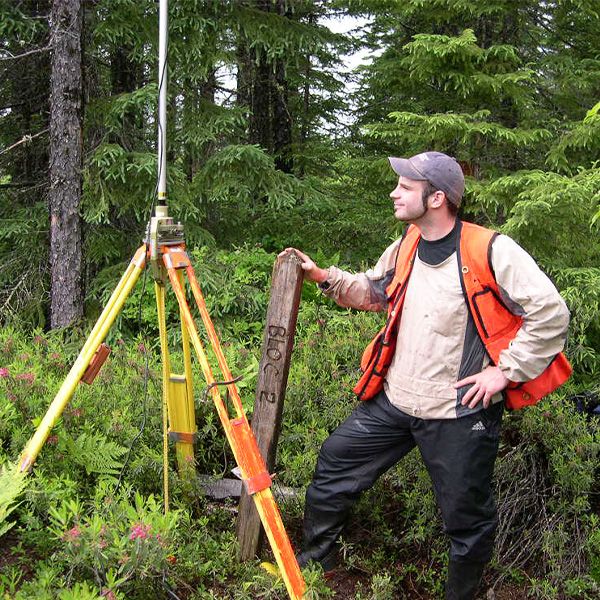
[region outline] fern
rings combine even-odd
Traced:
[[[76,440],[67,439],[67,446],[71,454],[74,461],[85,469],[88,474],[111,475],[117,475],[124,465],[121,459],[126,453],[127,449],[109,440],[100,432],[88,433],[84,432],[78,436]]]
[[[87,582],[77,582],[71,589],[64,589],[59,593],[58,598],[60,600],[96,600],[100,597],[98,591]],[[102,596],[107,595],[103,593]]]
[[[15,523],[8,523],[7,519],[10,514],[17,506],[16,500],[25,487],[26,483],[25,474],[17,471],[14,466],[15,465],[2,465],[0,472],[0,537],[12,528]]]

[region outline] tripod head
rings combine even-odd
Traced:
[[[147,237],[145,241],[150,260],[150,264],[154,280],[161,284],[166,282],[166,275],[161,254],[161,247],[170,246],[181,245],[185,243],[184,232],[184,226],[179,222],[175,223],[172,217],[168,216],[168,209],[166,205],[158,205],[155,207],[155,211],[147,228]]]

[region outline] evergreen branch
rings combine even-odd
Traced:
[[[10,303],[14,295],[21,286],[27,279],[30,273],[25,272],[17,283],[12,289],[10,293],[2,306],[0,312],[2,313],[10,307]]]
[[[48,52],[53,48],[49,45],[44,47],[31,50],[18,55],[13,55],[7,51],[10,56],[4,56],[0,57],[0,61],[8,61],[17,60],[30,55]]]
[[[0,156],[4,154],[18,146],[24,143],[29,143],[34,139],[48,132],[48,128],[47,128],[33,135],[29,134],[24,135],[22,139],[5,149],[0,152]]]

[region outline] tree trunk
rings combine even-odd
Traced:
[[[249,142],[260,146],[274,157],[276,168],[288,173],[292,171],[291,145],[292,141],[292,120],[289,109],[288,97],[289,89],[285,71],[285,62],[283,58],[270,59],[263,48],[252,49],[251,69],[245,59],[245,45],[241,39],[238,46],[238,103],[243,102],[248,89],[250,94]],[[277,0],[275,4],[269,0],[255,0],[255,9],[265,12],[276,12],[284,18],[289,18],[284,0]],[[248,83],[250,69],[252,74],[252,83]]]
[[[240,34],[237,39],[236,52],[236,63],[237,67],[236,86],[236,106],[243,108],[247,111],[251,103],[251,89],[253,74],[252,56],[250,51],[247,46],[244,36]]]
[[[15,129],[14,140],[19,139],[24,135],[35,135],[48,126],[49,76],[49,52],[40,52],[20,59],[0,64],[0,79],[3,83],[2,92],[2,105],[10,105],[11,119],[4,120],[10,127],[11,121]],[[23,187],[33,186],[46,180],[48,165],[47,139],[44,135],[29,143],[20,145],[12,154],[9,172],[13,183],[24,183]],[[6,42],[6,49],[17,55],[23,52],[48,45],[47,32],[44,28],[40,28],[29,46],[19,46],[16,39]],[[20,10],[28,17],[38,20],[48,18],[49,4],[45,1],[24,3]],[[34,193],[21,197],[21,201],[26,203],[39,201],[39,186]]]
[[[272,83],[271,87],[272,113],[273,151],[275,156],[275,164],[277,168],[287,173],[292,173],[292,156],[291,152],[292,136],[292,121],[289,107],[288,82],[286,77],[285,62],[281,57],[275,61],[271,79]],[[279,15],[287,19],[291,18],[291,13],[286,13],[286,2],[282,0],[277,0],[277,11]]]
[[[277,60],[275,67],[275,84],[272,89],[273,95],[273,122],[272,126],[273,136],[273,149],[275,156],[275,163],[276,167],[284,172],[288,173],[292,173],[292,157],[291,153],[292,135],[292,122],[289,109],[288,96],[288,84],[285,75],[285,66],[283,60]]]
[[[268,61],[264,50],[258,50],[257,55],[251,99],[250,132],[250,143],[259,145],[268,152],[272,152],[273,145],[272,140],[271,97],[271,67]]]
[[[82,129],[81,125],[82,103],[81,41],[82,31],[82,13],[80,0],[54,0],[51,12],[51,43],[53,50],[51,65],[49,202],[50,224],[51,312],[51,328],[66,327],[82,316],[82,238],[79,211],[82,189]]]

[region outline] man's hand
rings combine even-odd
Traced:
[[[468,404],[470,408],[474,408],[483,398],[483,404],[484,408],[488,408],[492,396],[499,392],[507,387],[509,381],[499,368],[494,366],[489,366],[478,374],[467,377],[457,382],[454,386],[457,389],[469,384],[473,384],[472,388],[466,393],[461,402],[463,406]]]
[[[300,258],[302,262],[301,266],[304,271],[306,278],[317,283],[323,283],[328,278],[328,271],[317,266],[309,256],[294,248],[287,248],[279,254],[280,257],[285,255],[287,253],[293,252]]]

